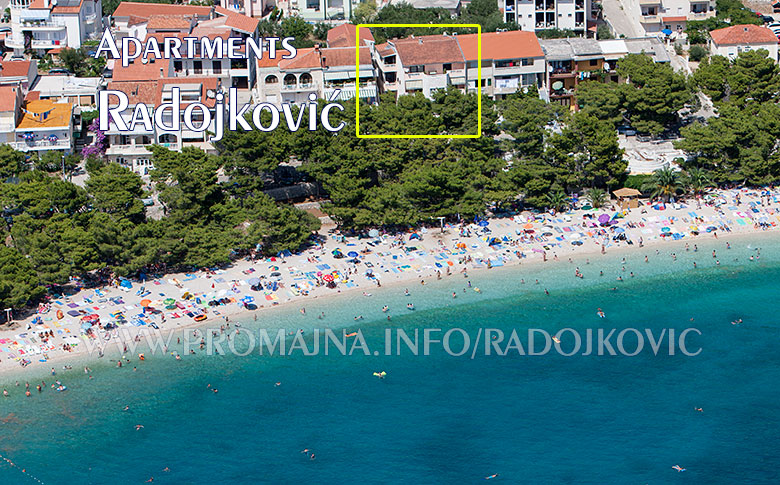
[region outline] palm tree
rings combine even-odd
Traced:
[[[666,167],[654,171],[650,180],[642,187],[643,191],[650,191],[653,197],[660,197],[667,203],[671,197],[676,195],[681,186],[679,179],[678,173],[670,168]]]
[[[694,167],[689,169],[685,175],[683,180],[687,188],[692,191],[694,195],[698,195],[703,192],[706,188],[714,186],[707,173],[704,169],[698,167]]]
[[[593,208],[599,208],[603,206],[606,202],[608,198],[607,192],[602,189],[596,188],[592,188],[586,193],[586,198],[589,202]]]
[[[562,190],[558,190],[554,192],[550,192],[546,194],[547,204],[548,207],[557,211],[561,211],[565,209],[568,205],[565,194]]]

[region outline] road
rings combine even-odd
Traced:
[[[609,22],[618,37],[622,34],[628,38],[645,37],[638,22],[632,21],[628,13],[624,10],[624,6],[620,0],[602,0],[602,6],[603,16],[605,20]]]

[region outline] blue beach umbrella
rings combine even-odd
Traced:
[[[661,32],[667,36],[672,34],[672,31],[669,29],[663,29]]]
[[[482,220],[478,222],[478,225],[481,227],[487,227],[489,224],[490,223],[486,220]]]
[[[354,251],[351,251],[347,253],[347,256],[351,258],[356,258],[358,257],[358,253]]]

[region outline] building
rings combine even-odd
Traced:
[[[7,61],[0,63],[0,85],[4,86],[9,85],[14,86],[21,85],[22,91],[26,94],[31,86],[35,83],[38,78],[37,62],[26,60],[16,60],[14,61]]]
[[[588,27],[587,22],[591,15],[591,0],[501,0],[505,23],[516,22],[522,31],[534,31],[552,29],[571,30],[584,36]]]
[[[144,41],[153,36],[161,43],[165,37],[191,37],[215,39],[220,38],[226,41],[231,38],[242,39],[242,45],[247,38],[258,39],[258,30],[259,20],[221,7],[212,7],[122,2],[115,12],[115,37],[132,36]],[[243,94],[248,102],[249,96],[248,88],[255,84],[255,64],[245,59],[196,57],[170,60],[158,59],[154,60],[163,71],[159,76],[150,71],[150,77],[127,78],[113,74],[114,80],[146,80],[163,77],[216,77],[222,85],[246,90]]]
[[[99,38],[102,33],[102,0],[10,0],[11,18],[11,34],[5,37],[5,46],[20,55],[26,50],[33,50],[41,54],[50,49],[64,47],[79,48],[86,40]]]
[[[309,101],[309,95],[313,94],[322,99],[331,99],[339,91],[338,97],[333,99],[348,100],[357,96],[370,102],[376,100],[378,92],[376,80],[376,74],[371,58],[370,46],[360,46],[360,83],[357,82],[355,47],[344,47],[322,48],[318,46],[313,48],[299,49],[296,57],[292,59],[283,59],[279,56],[275,59],[266,58],[257,60],[258,83],[254,93],[255,102],[266,102],[277,105],[284,103],[304,103]]]
[[[39,154],[51,150],[57,150],[67,155],[72,151],[73,141],[73,105],[68,102],[56,102],[50,99],[42,100],[30,97],[20,106],[21,114],[16,125],[16,141],[8,144],[17,150],[25,152],[35,152]]]
[[[710,51],[711,55],[718,55],[726,57],[732,60],[737,57],[739,53],[753,50],[764,49],[768,52],[768,57],[778,63],[778,39],[770,29],[755,25],[738,25],[715,30],[710,32]]]
[[[252,17],[263,17],[267,9],[270,10],[277,4],[274,0],[219,0],[219,6],[230,11]]]
[[[23,91],[19,85],[0,85],[0,143],[8,144],[15,147],[17,141],[16,134],[16,126],[20,120],[22,112],[21,110],[24,98]]]
[[[352,0],[289,0],[291,9],[307,22],[334,20],[349,20],[352,16],[354,6]]]
[[[637,19],[641,27],[647,35],[658,34],[665,30],[681,34],[686,30],[688,20],[702,20],[715,16],[715,0],[624,0],[622,3],[628,16]]]
[[[55,101],[64,101],[72,103],[77,107],[92,107],[96,106],[97,95],[101,82],[100,78],[81,78],[71,75],[49,75],[39,77],[31,90],[38,92],[39,99],[49,99]]]
[[[482,33],[482,73],[482,93],[499,100],[521,89],[530,87],[541,88],[546,80],[546,65],[544,53],[534,32],[520,31]],[[478,71],[477,67],[478,51],[478,34],[470,34],[456,36],[467,63],[468,92],[475,92],[477,88]]]
[[[121,115],[128,127],[135,107],[140,104],[144,105],[150,112],[159,105],[171,101],[174,86],[180,89],[182,113],[190,102],[201,102],[209,108],[211,113],[211,123],[206,131],[198,132],[187,130],[183,123],[179,131],[163,130],[155,125],[152,130],[148,130],[139,123],[129,131],[120,131],[112,121],[106,134],[109,144],[106,154],[109,159],[120,164],[141,175],[146,175],[153,167],[152,154],[148,147],[155,144],[179,151],[185,146],[194,146],[215,154],[213,146],[208,142],[208,131],[214,132],[215,108],[216,104],[215,97],[218,82],[217,78],[181,78],[176,77],[153,80],[125,81],[110,81],[107,89],[122,91],[129,96],[129,106]],[[163,118],[164,124],[171,126],[171,112],[165,112]]]
[[[620,58],[630,54],[643,54],[651,56],[655,62],[668,63],[670,59],[662,42],[656,37],[647,38],[604,40],[598,41],[593,39],[577,38],[539,40],[545,55],[548,67],[546,84],[548,91],[542,95],[550,101],[576,109],[575,92],[578,83],[587,80],[593,80],[615,82],[619,81],[617,70]]]
[[[386,4],[396,4],[407,3],[414,7],[419,9],[434,8],[440,8],[448,11],[453,18],[461,14],[462,4],[461,0],[389,0]]]
[[[466,74],[466,60],[455,35],[432,35],[392,40],[374,47],[372,54],[374,65],[377,70],[380,92],[390,92],[401,95],[419,92],[430,98],[435,91],[452,86],[465,91],[467,83]]]

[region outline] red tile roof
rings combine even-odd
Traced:
[[[321,50],[321,57],[326,67],[350,66],[354,69],[356,64],[355,47],[343,47],[341,48],[326,48]],[[368,46],[360,47],[360,65],[371,64],[371,54]]]
[[[29,73],[32,61],[26,60],[19,60],[15,61],[8,61],[0,63],[2,70],[0,70],[0,77],[27,77]]]
[[[204,6],[179,5],[148,3],[128,2],[121,2],[113,14],[113,18],[134,16],[144,18],[149,18],[154,15],[195,15],[206,18],[209,17],[212,8]]]
[[[215,12],[226,17],[226,25],[236,30],[248,33],[254,33],[257,28],[259,23],[259,19],[254,18],[235,12],[229,10],[219,6],[215,7]]]
[[[450,36],[438,35],[431,35],[395,40],[391,42],[395,44],[400,60],[404,66],[435,64],[442,63],[464,62],[464,56],[456,39]]]
[[[130,106],[141,104],[155,105],[157,98],[158,80],[149,80],[147,81],[112,81],[108,83],[107,90],[114,90],[124,92],[128,97]]]
[[[544,57],[544,53],[534,32],[526,31],[506,31],[508,32],[482,33],[482,59],[514,59],[523,58]],[[469,61],[477,61],[477,48],[478,34],[457,35],[456,37],[465,57]]]
[[[778,39],[770,29],[754,25],[737,25],[711,31],[710,36],[715,43],[721,45],[769,44],[778,44]]]
[[[169,74],[170,63],[170,59],[155,59],[153,54],[148,57],[148,62],[143,63],[140,57],[135,59],[134,62],[125,67],[122,66],[120,61],[115,61],[112,79],[116,81],[137,81],[158,79],[165,77]]]
[[[313,48],[308,48],[304,49],[298,49],[296,57],[292,59],[283,59],[279,64],[280,69],[284,70],[307,69],[316,68],[321,66],[321,63],[319,53]]]
[[[55,13],[79,13],[83,4],[83,0],[80,0],[79,5],[53,5],[51,0],[49,1],[49,5],[47,8],[44,4],[44,0],[33,0],[28,8],[36,10],[49,10]]]
[[[147,29],[172,29],[189,31],[191,24],[191,16],[179,15],[151,15],[148,20]]]
[[[327,42],[329,47],[355,47],[356,27],[354,24],[346,23],[330,29],[327,33]],[[374,41],[374,38],[369,28],[362,27],[360,30],[361,45],[365,44],[365,40]]]

